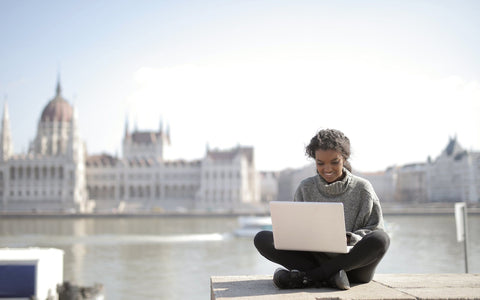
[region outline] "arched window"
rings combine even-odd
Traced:
[[[101,197],[102,199],[106,199],[107,197],[107,187],[105,186],[102,187]]]
[[[136,197],[135,196],[135,190],[133,186],[130,186],[129,190],[130,190],[129,194],[130,198]]]
[[[182,197],[184,197],[187,193],[186,194],[187,187],[185,185],[181,185],[180,187],[180,191],[179,195]]]
[[[171,190],[169,186],[167,186],[169,185],[165,186],[165,195],[167,198],[171,196]]]
[[[146,186],[145,191],[146,189],[146,197],[149,198],[150,196],[150,186]]]
[[[111,186],[109,190],[109,193],[108,198],[110,199],[114,199],[115,197],[115,190],[114,186]]]

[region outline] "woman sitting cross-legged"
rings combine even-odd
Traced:
[[[275,249],[273,241],[273,233],[269,231],[262,231],[256,234],[253,242],[259,253],[269,260],[284,266],[274,271],[273,282],[279,289],[329,286],[341,289],[350,289],[350,283],[366,283],[372,280],[376,268],[389,247],[390,239],[384,229],[382,212],[378,198],[370,182],[351,173],[351,168],[348,160],[350,156],[350,141],[342,132],[332,129],[325,129],[319,131],[311,140],[306,149],[306,154],[315,160],[317,175],[303,180],[298,187],[293,201],[331,202],[342,202],[344,207],[345,225],[348,245],[353,247],[348,254],[340,254],[304,251],[280,250]]]

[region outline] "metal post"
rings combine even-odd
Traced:
[[[465,263],[465,273],[468,273],[468,236],[467,231],[468,233],[467,226],[467,208],[465,204],[462,208],[463,208],[463,212],[464,218],[463,217],[464,236],[464,245]]]

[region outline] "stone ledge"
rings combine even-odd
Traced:
[[[275,299],[288,300],[315,300],[328,299],[332,300],[353,299],[377,300],[386,299],[480,299],[480,274],[377,274],[372,282],[365,284],[353,284],[350,290],[344,291],[328,288],[314,288],[290,290],[279,290],[272,284],[272,275],[232,276],[211,276],[211,300],[233,299],[271,300]]]

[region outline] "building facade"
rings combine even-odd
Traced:
[[[142,152],[142,156],[132,156],[117,158],[106,154],[89,156],[86,164],[88,189],[90,197],[95,203],[97,212],[138,211],[175,211],[179,212],[190,211],[239,211],[260,200],[260,193],[258,179],[254,163],[253,147],[238,147],[227,150],[208,150],[206,156],[201,160],[186,161],[184,160],[166,161],[161,157],[148,156],[146,152]],[[148,132],[140,132],[136,131],[124,137],[129,138],[135,143],[140,141],[139,136],[144,136]],[[162,139],[150,140],[141,139],[142,143],[162,143]],[[159,132],[150,132],[152,136],[163,134]],[[158,149],[158,146],[151,145],[151,149]],[[146,145],[136,147],[147,148]]]
[[[369,176],[369,173],[364,173],[358,174],[370,180],[382,201],[404,203],[460,202],[475,203],[480,203],[480,152],[466,151],[459,143],[456,137],[449,139],[448,144],[439,156],[434,160],[429,159],[423,163],[413,163],[402,166],[390,167],[386,171],[376,173],[376,176]]]
[[[77,125],[77,117],[72,106],[62,97],[60,83],[58,83],[55,97],[45,106],[38,124],[37,133],[26,154],[13,154],[8,107],[5,103],[0,134],[0,211],[39,212],[85,212],[186,211],[238,211],[246,208],[260,201],[260,187],[254,161],[254,148],[239,146],[226,150],[207,150],[205,158],[189,161],[181,160],[169,161],[164,159],[165,150],[170,144],[169,129],[162,126],[156,131],[129,131],[126,123],[122,145],[123,155],[119,157],[107,154],[87,155],[85,144],[80,140]]]
[[[394,198],[394,202],[415,203],[420,203],[431,202],[428,196],[427,191],[428,184],[427,179],[427,163],[418,163],[416,164],[409,164],[396,168],[395,168],[397,180],[396,181],[396,186]]]
[[[14,154],[10,129],[8,106],[5,104],[3,113],[0,143],[0,210],[5,211],[22,211],[27,212],[31,211],[78,212],[88,211],[88,198],[85,177],[85,147],[78,135],[77,118],[73,108],[61,95],[61,87],[58,82],[55,97],[47,104],[42,113],[38,124],[36,137],[29,147],[28,154]]]
[[[379,198],[384,202],[390,202],[395,201],[396,193],[398,189],[398,175],[397,168],[391,167],[384,171],[378,172],[355,172],[355,174],[366,179],[370,181],[370,182],[374,188],[375,192]]]
[[[480,202],[480,152],[470,152],[461,147],[456,137],[450,139],[448,145],[434,161],[430,161],[427,165],[427,170],[426,174],[427,180],[427,197],[430,202]]]
[[[263,171],[259,173],[261,186],[260,192],[261,194],[261,203],[267,203],[278,199],[279,189],[279,185],[278,183],[280,172],[272,171]]]

